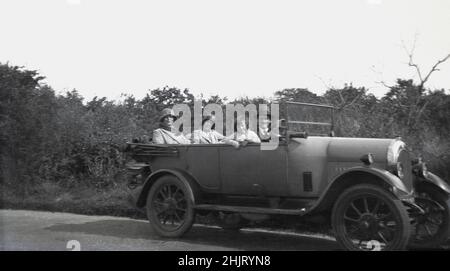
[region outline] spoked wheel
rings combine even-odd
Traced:
[[[180,237],[190,229],[195,219],[194,203],[192,201],[192,191],[188,184],[186,184],[174,176],[164,176],[159,179],[156,182],[150,189],[147,200],[147,215],[153,229],[160,235],[166,237]]]
[[[406,209],[401,202],[388,192],[378,186],[365,184],[352,187],[343,192],[334,205],[332,217],[332,225],[336,235],[336,239],[343,248],[349,250],[400,250],[404,249],[408,242],[411,230],[409,218]]]
[[[417,190],[419,196],[414,200],[426,213],[419,215],[415,218],[415,232],[411,242],[411,247],[416,248],[434,248],[447,241],[449,237],[450,227],[449,221],[450,219],[450,197],[430,187],[424,187]]]

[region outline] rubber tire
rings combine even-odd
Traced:
[[[333,207],[331,221],[333,230],[334,230],[336,239],[341,247],[346,250],[360,250],[345,238],[345,229],[341,222],[341,217],[343,217],[343,213],[346,209],[347,204],[356,197],[360,196],[362,194],[367,194],[378,197],[388,204],[393,213],[400,219],[400,227],[401,231],[400,234],[401,238],[395,243],[388,247],[386,250],[404,250],[408,243],[411,232],[410,220],[408,216],[407,210],[400,200],[396,198],[389,192],[379,186],[368,184],[362,184],[353,186],[345,190],[338,198]]]
[[[189,195],[193,195],[192,190],[188,183],[180,180],[172,175],[165,175],[156,180],[152,186],[147,196],[146,208],[147,212],[147,217],[152,227],[159,236],[165,237],[174,238],[183,236],[186,232],[190,230],[195,220],[195,214],[194,203],[192,199]],[[167,185],[168,184],[174,184],[178,186],[182,191],[187,201],[187,209],[184,222],[181,227],[176,230],[172,231],[168,231],[160,227],[159,219],[157,219],[156,214],[153,207],[153,198],[161,186]]]
[[[427,186],[424,186],[417,189],[417,192],[420,193],[424,192],[428,194],[433,200],[437,202],[445,208],[445,214],[443,226],[439,230],[435,237],[426,242],[422,242],[420,243],[414,242],[414,238],[412,238],[410,246],[412,248],[424,249],[425,248],[435,248],[439,247],[443,243],[444,243],[448,240],[450,232],[450,196],[445,194],[439,191],[435,188]]]

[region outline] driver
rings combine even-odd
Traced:
[[[272,138],[276,138],[280,139],[280,134],[275,133],[272,129],[272,124],[271,115],[269,114],[268,113],[267,118],[263,118],[258,124],[258,135],[262,142],[270,142]],[[278,122],[278,126],[280,126],[279,121]]]

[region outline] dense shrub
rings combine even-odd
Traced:
[[[76,90],[57,96],[51,87],[41,83],[43,78],[36,72],[5,64],[0,64],[0,185],[8,185],[21,195],[40,192],[42,187],[57,187],[71,189],[81,186],[101,191],[121,185],[124,173],[124,158],[120,150],[121,145],[133,138],[150,134],[155,127],[158,114],[162,108],[179,103],[186,103],[193,107],[194,97],[187,89],[183,90],[168,87],[152,90],[141,100],[125,94],[121,101],[111,101],[105,98],[96,98],[86,102]],[[425,90],[420,86],[415,85],[412,80],[399,80],[381,100],[368,93],[366,88],[347,85],[341,89],[330,89],[322,95],[315,94],[306,89],[287,89],[275,92],[275,99],[333,104],[336,108],[338,135],[356,137],[388,137],[401,136],[412,148],[413,152],[428,161],[430,168],[448,180],[450,176],[450,96],[443,90]],[[254,103],[265,103],[269,100],[259,97],[238,99],[231,101],[224,97],[217,95],[202,102],[216,102],[223,105],[227,102]]]

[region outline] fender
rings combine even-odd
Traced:
[[[185,184],[189,191],[189,196],[195,206],[197,200],[200,198],[200,189],[198,184],[192,176],[188,173],[180,169],[161,169],[152,173],[146,180],[142,188],[137,201],[135,205],[139,208],[145,207],[146,202],[148,193],[151,187],[159,177],[166,175],[173,175]]]
[[[448,194],[450,194],[450,185],[438,176],[430,172],[428,172],[425,177],[426,178],[422,177],[416,176],[416,180],[417,180],[420,182],[428,183],[434,186],[440,190]]]
[[[344,171],[330,181],[321,197],[318,200],[307,212],[310,213],[318,211],[322,211],[332,206],[342,191],[354,184],[368,183],[371,184],[381,185],[388,188],[394,195],[400,199],[411,197],[413,192],[408,190],[400,179],[395,175],[386,170],[367,166],[356,166]],[[351,182],[356,178],[363,178],[365,179],[355,182]]]

